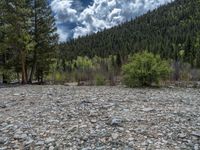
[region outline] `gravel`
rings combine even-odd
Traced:
[[[171,87],[171,88],[152,89],[148,88],[140,89],[131,89],[120,87],[95,87],[57,86],[43,86],[29,85],[31,86],[5,87],[0,88],[0,150],[23,149],[30,149],[39,150],[43,149],[58,150],[66,149],[69,150],[162,150],[191,149],[200,150],[200,89]]]

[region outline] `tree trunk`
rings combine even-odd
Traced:
[[[21,69],[22,73],[21,71],[22,75],[22,84],[27,84],[27,80],[26,69],[26,62],[25,58],[26,60],[25,54],[22,50],[21,52],[21,67],[22,71]]]
[[[34,50],[34,55],[33,64],[31,68],[31,70],[29,78],[29,83],[32,83],[33,76],[36,68],[36,52]]]
[[[174,62],[174,70],[175,68],[174,76],[174,80],[177,81],[179,80],[180,76],[180,70],[179,66],[180,68],[179,63],[177,60]]]
[[[7,74],[6,76],[4,72],[2,75],[2,78],[3,84],[7,84],[8,82],[8,81],[7,78],[8,80]],[[6,62],[6,54],[3,54],[3,68],[5,66]]]
[[[35,0],[34,3],[34,11],[35,9],[34,16],[34,29],[35,27],[34,31],[35,29],[34,33],[34,37],[36,44],[37,42],[38,35],[37,37],[38,28],[37,25],[38,21],[37,12],[38,14],[37,9],[37,1]],[[37,47],[36,45],[34,49],[34,53],[33,56],[34,54],[33,59],[33,65],[32,65],[30,74],[29,79],[29,83],[32,83],[34,72],[35,74],[36,66],[36,61],[37,63],[36,58],[37,60],[36,51]]]
[[[5,74],[3,74],[2,76],[3,80],[2,78],[3,82],[3,84],[7,84],[8,83],[7,78]]]
[[[20,75],[18,71],[17,74],[18,83],[20,83]]]

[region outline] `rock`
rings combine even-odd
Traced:
[[[0,145],[5,143],[7,140],[7,138],[0,137]]]
[[[200,148],[199,144],[195,144],[194,146],[194,150],[199,150]]]
[[[98,121],[96,119],[92,119],[91,122],[92,123],[96,123]]]
[[[119,134],[117,133],[112,133],[112,137],[115,141],[119,136]]]
[[[29,140],[25,142],[25,145],[29,145],[33,143],[35,141],[31,139],[29,139]]]
[[[192,134],[194,136],[200,137],[200,130],[198,131],[193,131]]]
[[[181,133],[177,136],[180,138],[185,138],[187,135],[183,133]]]
[[[129,139],[128,137],[128,141],[134,141],[134,138],[130,137]]]
[[[111,122],[111,126],[121,126],[122,124],[122,119],[115,117],[113,118],[112,118]]]
[[[48,144],[54,142],[56,140],[50,137],[46,139],[45,142],[46,143]]]
[[[122,112],[129,112],[130,110],[126,108],[122,110],[124,111]]]
[[[150,112],[155,110],[152,108],[144,108],[143,111],[146,112]]]
[[[39,141],[35,144],[38,145],[44,145],[45,142],[43,141]]]
[[[14,137],[14,139],[18,140],[21,139],[25,140],[27,138],[27,134],[15,134]]]
[[[4,105],[6,104],[0,103],[0,108],[4,109],[5,108],[8,106]]]
[[[13,96],[20,96],[22,94],[18,93],[14,93]]]
[[[104,146],[100,146],[102,147],[96,147],[96,150],[105,150],[107,148]]]
[[[87,148],[83,148],[82,150],[92,150],[91,147],[85,147]]]
[[[50,150],[54,150],[54,146],[50,146],[49,149]]]
[[[68,129],[68,132],[75,132],[78,128],[78,126],[76,125],[73,126]]]

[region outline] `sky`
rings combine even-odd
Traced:
[[[95,33],[102,30],[112,28],[110,27],[116,26],[122,23],[130,20],[162,5],[174,0],[52,0],[51,7],[55,15],[56,22],[57,26],[57,31],[59,35],[61,42],[89,34]]]

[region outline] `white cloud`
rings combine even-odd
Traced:
[[[72,4],[73,0],[54,0],[51,4],[52,9],[54,12],[55,14],[56,12],[56,17],[57,21],[61,22],[62,23],[64,21],[68,21],[73,22],[77,21],[77,10],[75,9],[70,8],[72,7]]]
[[[89,34],[94,33],[106,28],[110,28],[131,19],[143,14],[150,10],[152,10],[160,6],[174,0],[96,0],[89,6],[80,10],[81,5],[80,1],[76,0],[53,0],[51,4],[53,10],[56,14],[56,18],[59,30],[57,31],[60,35],[60,40],[63,41],[70,38],[75,38]],[[73,23],[76,25],[69,29],[68,30],[67,24],[69,23]],[[73,3],[78,3],[77,7],[73,7]],[[63,27],[66,25],[66,28]],[[62,28],[59,27],[62,26]]]

